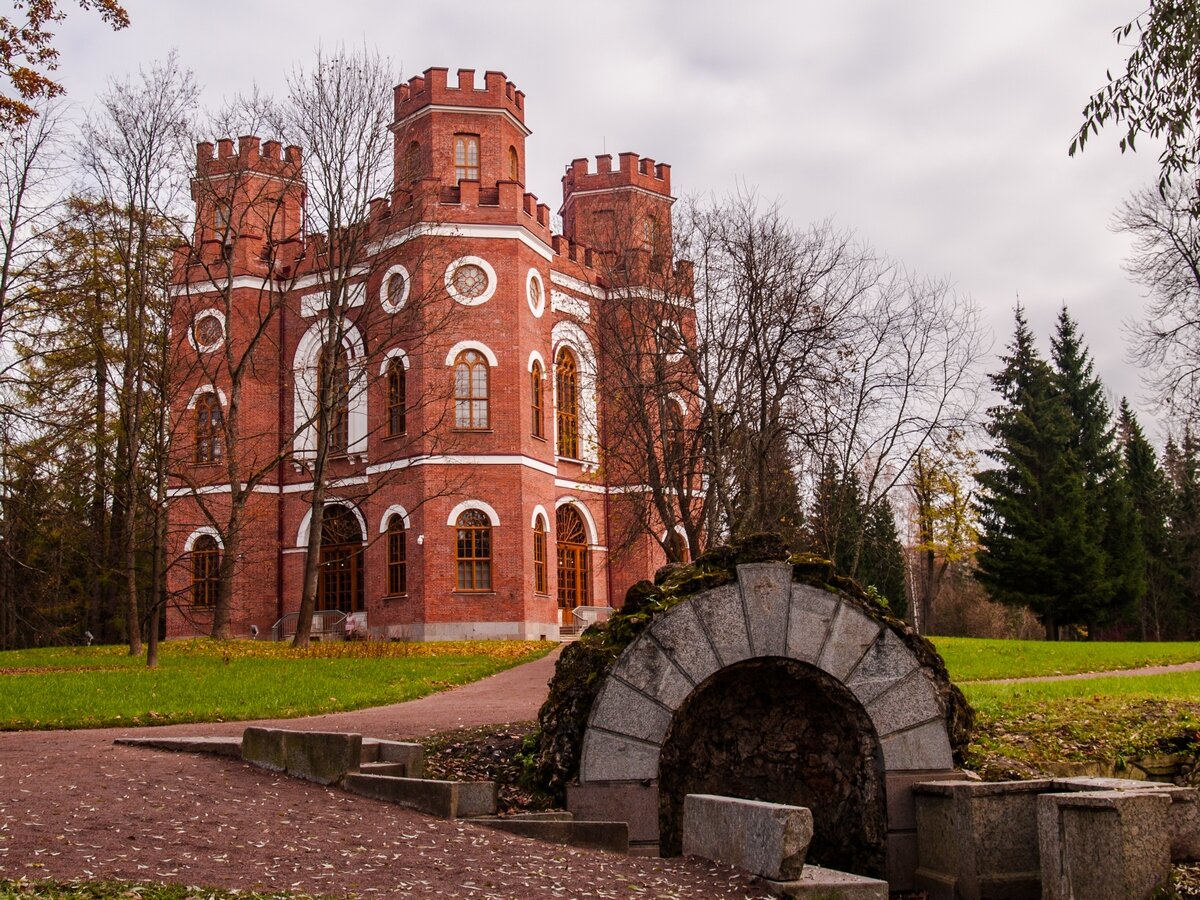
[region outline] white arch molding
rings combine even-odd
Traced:
[[[411,527],[409,515],[402,505],[396,504],[392,504],[384,512],[380,522],[379,533],[382,534],[386,533],[388,529],[388,523],[393,515],[399,515],[406,530]]]
[[[224,551],[223,541],[220,534],[216,528],[212,526],[206,525],[197,528],[188,536],[184,543],[183,552],[190,552],[193,550],[196,540],[203,536],[213,537],[217,545],[220,550]]]
[[[499,516],[492,506],[481,500],[470,499],[460,502],[451,511],[447,520],[447,525],[456,526],[458,517],[464,512],[470,510],[481,510],[487,515],[492,526],[496,527],[501,524]]]
[[[367,545],[368,531],[366,521],[362,513],[354,502],[343,498],[327,498],[322,507],[326,509],[331,506],[340,505],[347,507],[357,519],[362,537],[362,544]],[[306,549],[310,534],[312,512],[310,508],[306,513],[297,531],[296,547],[300,549]]]
[[[297,458],[310,459],[315,455],[317,444],[317,369],[321,351],[330,332],[330,323],[323,319],[309,327],[298,343],[293,363],[293,420],[295,432],[294,447]],[[361,333],[351,321],[342,319],[333,333],[341,332],[341,344],[347,354],[349,385],[348,445],[347,455],[365,455],[367,448],[367,380],[364,368],[365,346]]]
[[[579,512],[588,531],[589,547],[594,548],[599,545],[599,531],[591,512],[587,505],[574,496],[569,495],[559,498],[555,503],[556,514],[561,507],[570,506]]]

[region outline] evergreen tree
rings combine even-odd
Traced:
[[[1022,310],[1016,309],[1015,332],[1001,371],[990,378],[1002,401],[990,410],[987,431],[995,444],[985,454],[998,465],[976,475],[981,489],[979,504],[982,529],[977,576],[995,599],[1013,605],[1027,605],[1044,624],[1048,638],[1056,639],[1060,625],[1091,621],[1112,596],[1103,579],[1103,555],[1088,521],[1087,480],[1072,445],[1083,444],[1070,407],[1058,389],[1053,371],[1037,352]]]

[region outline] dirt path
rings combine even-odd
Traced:
[[[962,683],[987,684],[1015,684],[1060,681],[1086,680],[1109,677],[1128,677],[1200,671],[1200,661],[1185,663],[1107,671],[1000,679],[982,680]]]
[[[464,822],[438,820],[397,807],[269,773],[234,760],[116,746],[111,741],[122,734],[238,734],[247,722],[138,729],[0,733],[0,878],[113,878],[336,894],[506,898],[623,897],[738,898],[767,896],[746,877],[731,869],[689,859],[639,859],[562,847],[510,836]],[[557,654],[466,686],[403,704],[276,723],[286,727],[352,731],[380,737],[411,738],[459,727],[535,719]]]

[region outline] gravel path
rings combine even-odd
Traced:
[[[963,683],[988,684],[1013,684],[1060,681],[1085,680],[1110,677],[1130,677],[1200,671],[1200,661],[1130,669],[1043,676],[1032,676],[1016,678],[983,680]]]
[[[266,772],[234,760],[113,745],[115,736],[163,734],[238,734],[247,723],[0,734],[0,878],[115,878],[334,894],[512,898],[617,897],[742,898],[767,896],[751,879],[735,870],[694,859],[639,859],[569,848],[511,836],[463,822],[438,820],[398,807]],[[285,727],[359,732],[376,737],[413,738],[448,729],[533,719],[544,697],[556,654],[461,688],[398,705],[275,723]]]

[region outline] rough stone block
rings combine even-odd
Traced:
[[[790,606],[790,591],[792,580],[792,566],[785,562],[741,564],[737,568],[737,577],[749,625],[749,635],[752,652],[756,655],[784,656]]]
[[[588,784],[568,785],[566,795],[567,808],[578,821],[625,821],[628,825],[630,842],[638,844],[656,844],[659,840],[659,795],[657,783],[590,783]]]
[[[849,603],[843,602],[839,606],[816,666],[839,680],[843,681],[865,656],[866,652],[880,635],[881,626]]]
[[[913,671],[901,682],[865,707],[880,738],[931,720],[940,720],[943,714],[934,685],[928,675],[921,668]]]
[[[862,660],[846,680],[846,685],[865,706],[918,668],[919,662],[899,637],[889,629],[885,629],[881,638],[872,645]]]
[[[361,756],[362,735],[333,732],[312,732],[286,731],[284,739],[286,770],[289,775],[322,784],[331,784],[339,782],[349,773],[357,770]]]
[[[812,900],[887,900],[889,893],[889,882],[815,866],[806,866],[799,879],[794,881],[782,882],[766,880],[764,884],[774,896],[808,898]]]
[[[787,655],[792,658],[815,665],[820,655],[839,604],[836,596],[808,585],[793,583],[791,587],[791,604],[787,634]]]
[[[272,771],[282,772],[286,771],[287,763],[285,744],[285,734],[284,730],[256,727],[249,727],[244,730],[241,745],[241,759]]]
[[[953,756],[944,721],[939,719],[909,730],[894,733],[881,740],[885,770],[890,771],[933,769],[950,769],[953,765]]]
[[[659,746],[589,728],[585,737],[581,755],[580,782],[587,782],[617,780],[650,780],[658,778]]]
[[[657,698],[659,702],[671,709],[677,709],[694,688],[693,684],[653,640],[643,633],[625,650],[612,673],[645,694]]]
[[[684,854],[698,856],[739,867],[753,874],[778,881],[796,880],[800,877],[813,831],[812,813],[806,808],[712,795],[690,794],[685,797],[682,838]]]
[[[699,684],[718,670],[720,666],[691,603],[681,603],[657,619],[649,630],[649,634],[661,645],[664,651],[685,673],[694,684]]]
[[[739,585],[729,584],[704,592],[689,600],[703,625],[723,666],[727,666],[750,657],[751,653],[744,610]]]
[[[614,676],[607,679],[595,703],[596,714],[590,720],[591,726],[659,744],[664,740],[672,718],[671,713],[655,702],[627,685]]]
[[[1170,878],[1169,815],[1171,798],[1162,792],[1102,791],[1040,795],[1037,800],[1037,827],[1041,863],[1042,897],[1048,900],[1072,900],[1085,897],[1091,900],[1140,900],[1151,897]]]

